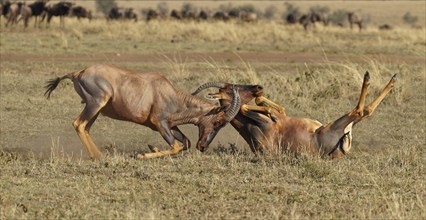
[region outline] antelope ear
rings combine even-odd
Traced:
[[[207,99],[212,100],[216,100],[223,99],[223,97],[222,93],[210,93],[204,97]]]

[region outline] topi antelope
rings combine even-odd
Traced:
[[[347,154],[351,148],[352,142],[352,130],[353,126],[371,115],[379,104],[392,89],[396,80],[395,74],[376,99],[365,107],[365,100],[369,83],[369,72],[365,74],[358,105],[353,110],[336,120],[324,125],[315,120],[304,118],[295,118],[288,116],[284,113],[284,108],[263,97],[263,89],[259,86],[235,85],[239,89],[240,96],[242,105],[240,111],[237,115],[230,123],[236,129],[249,145],[251,149],[255,154],[265,152],[275,152],[282,147],[292,153],[306,153],[332,159],[340,157]],[[201,86],[192,94],[194,95],[209,87],[217,87],[221,88],[218,93],[208,95],[220,100],[221,106],[229,103],[231,92],[230,88],[234,85],[226,83],[208,83]],[[246,104],[255,98],[256,106]]]
[[[173,86],[169,80],[157,73],[137,73],[110,65],[100,64],[47,81],[45,96],[49,99],[52,92],[63,79],[72,79],[75,89],[85,105],[84,109],[73,123],[74,128],[92,159],[99,159],[104,155],[94,143],[89,134],[90,128],[100,113],[110,118],[138,123],[159,132],[172,149],[160,151],[155,147],[149,146],[152,152],[137,156],[139,160],[176,154],[190,147],[190,140],[178,129],[177,125],[188,124],[193,124],[199,127],[199,139],[196,147],[201,151],[205,151],[220,129],[235,117],[240,107],[240,100],[237,90],[233,90],[230,105],[226,107],[217,106],[204,100],[186,93]]]

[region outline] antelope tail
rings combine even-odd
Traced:
[[[45,93],[43,94],[48,98],[46,99],[50,99],[50,96],[53,91],[54,90],[55,90],[60,82],[65,79],[72,79],[74,78],[74,74],[79,72],[74,72],[69,74],[68,74],[61,77],[56,77],[58,78],[51,79],[46,82],[46,84],[45,88],[47,89]]]

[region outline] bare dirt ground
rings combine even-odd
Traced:
[[[238,61],[242,60],[250,62],[261,62],[272,63],[276,62],[297,63],[307,63],[328,61],[339,62],[345,61],[358,62],[365,61],[367,58],[376,60],[382,63],[394,63],[421,64],[426,62],[424,57],[412,56],[391,56],[387,55],[375,56],[370,56],[366,57],[362,56],[356,56],[327,55],[312,53],[290,53],[268,52],[244,52],[240,53],[224,52],[220,52],[218,53],[187,53],[179,54],[180,58],[188,62],[201,62],[207,59],[210,60],[212,59],[216,61]],[[163,61],[165,56],[172,57],[177,54],[105,54],[81,55],[77,54],[61,55],[53,55],[3,54],[0,56],[2,61],[38,61],[61,62],[137,62],[158,62]]]

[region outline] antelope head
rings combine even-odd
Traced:
[[[229,105],[221,107],[214,109],[204,117],[200,118],[199,129],[199,140],[196,147],[202,152],[206,150],[211,142],[217,134],[221,128],[222,128],[229,122],[238,114],[241,104],[240,96],[238,92],[238,87],[231,86],[230,88],[232,92],[232,97]]]

